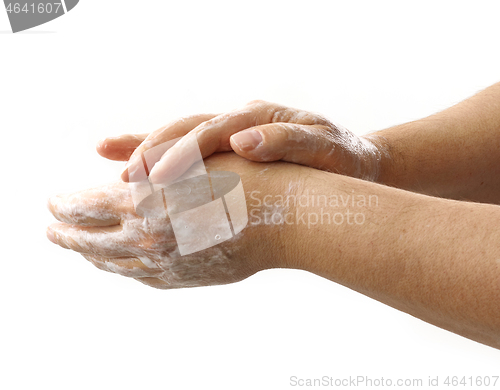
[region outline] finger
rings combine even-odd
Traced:
[[[338,163],[338,155],[341,150],[343,141],[340,137],[336,136],[325,127],[320,125],[310,126],[306,125],[278,123],[258,126],[231,136],[231,146],[236,153],[245,158],[254,161],[274,161],[281,160],[309,166],[314,168],[334,170],[339,168]]]
[[[84,227],[60,223],[50,225],[47,231],[47,236],[50,241],[67,249],[82,253],[107,257],[127,257],[134,256],[134,242],[124,233],[121,225],[110,227]]]
[[[148,133],[144,134],[135,134],[137,135],[127,134],[116,137],[109,137],[99,141],[96,147],[97,152],[103,157],[116,161],[127,161],[135,150],[147,137]]]
[[[127,188],[120,188],[116,186],[106,186],[93,189],[87,190],[67,195],[59,195],[51,197],[48,201],[47,206],[52,213],[59,221],[71,224],[86,226],[111,226],[120,224],[122,215],[124,214],[130,201],[126,200],[130,190]],[[113,194],[112,198],[109,194]]]
[[[201,124],[187,135],[195,135],[200,149],[202,158],[205,158],[216,152],[231,151],[230,137],[234,134],[252,127],[277,122],[291,122],[299,124],[322,125],[330,124],[327,120],[316,115],[264,101],[253,101],[242,109],[218,116]],[[183,174],[194,163],[192,153],[189,153],[191,140],[189,137],[185,137],[176,144],[168,149],[151,171],[148,177],[152,183],[161,184],[174,180]]]
[[[192,141],[194,136],[196,140],[201,153],[201,157],[205,158],[216,152],[232,150],[229,143],[229,138],[232,134],[256,125],[256,124],[269,122],[272,118],[273,112],[268,105],[262,104],[258,105],[249,105],[243,109],[226,114],[223,114],[202,123],[191,131],[183,138],[164,153],[149,174],[149,180],[153,183],[165,183],[175,179],[182,175],[197,160],[192,151]]]
[[[140,258],[129,257],[117,258],[109,258],[95,255],[83,254],[84,257],[100,269],[110,272],[116,273],[123,276],[130,277],[152,277],[160,275],[164,272],[158,265],[150,260],[142,262]]]
[[[142,141],[140,145],[136,146],[122,174],[122,180],[126,182],[133,181],[140,181],[146,179],[140,175],[134,174],[141,171],[144,166],[144,153],[149,150],[155,148],[157,152],[161,151],[157,147],[170,141],[185,135],[200,124],[217,116],[213,114],[201,114],[179,119],[149,134],[147,138]],[[163,150],[157,157],[150,155],[148,157],[148,165],[152,166],[171,145],[167,145],[167,149]]]

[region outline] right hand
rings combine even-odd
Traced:
[[[196,135],[203,159],[214,153],[233,150],[239,155],[249,160],[261,162],[267,162],[281,160],[358,178],[375,181],[379,175],[381,154],[380,148],[370,137],[359,137],[343,127],[336,125],[319,115],[263,101],[252,101],[242,109],[219,115],[203,114],[179,119],[149,134],[135,135],[125,135],[100,141],[97,147],[99,154],[113,160],[129,161],[122,175],[124,182],[143,180],[129,177],[129,173],[142,164],[143,153],[156,146],[187,134]],[[185,171],[182,150],[183,139],[156,160],[149,177],[151,182],[158,183],[180,176]]]

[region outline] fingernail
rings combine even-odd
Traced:
[[[169,182],[169,178],[168,171],[164,171],[166,170],[164,169],[161,171],[155,167],[154,167],[152,171],[150,172],[149,179],[150,183],[154,184],[158,184],[167,185]]]
[[[167,151],[163,156],[153,167],[149,174],[149,179],[150,183],[155,184],[167,185],[177,177],[172,177],[172,175],[175,175],[176,167],[183,166],[183,159],[178,157],[177,161],[171,159],[172,154]]]
[[[262,141],[262,137],[259,131],[253,130],[247,130],[235,134],[231,137],[232,141],[238,146],[238,148],[244,151],[249,151],[255,149]]]
[[[122,172],[121,173],[121,177],[123,181],[127,182],[129,181],[128,166],[129,168],[128,163],[127,163],[124,168]]]
[[[121,175],[122,179],[129,182],[139,182],[147,179],[147,176],[142,160],[134,159],[129,161],[126,165]]]
[[[134,159],[129,159],[126,163],[124,168],[121,174],[122,180],[126,181],[127,182],[132,181],[131,179],[131,175],[132,176],[130,172],[132,167],[133,167],[136,160]]]

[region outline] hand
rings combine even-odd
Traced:
[[[241,232],[231,239],[208,249],[188,255],[180,256],[169,218],[142,218],[135,212],[128,183],[118,183],[65,196],[57,196],[49,200],[48,208],[61,223],[52,224],[47,231],[48,239],[65,248],[77,251],[98,268],[134,278],[148,285],[159,288],[177,288],[232,283],[243,279],[261,270],[285,265],[287,251],[283,250],[288,240],[293,240],[293,226],[279,226],[251,223]],[[307,168],[286,164],[259,164],[242,159],[232,153],[225,153],[210,157],[206,162],[207,171],[232,170],[240,175],[249,205],[253,202],[248,193],[256,188],[266,194],[292,193],[288,188],[293,176],[298,174],[297,170]]]
[[[366,137],[359,137],[341,126],[332,123],[319,115],[262,101],[252,101],[242,109],[220,115],[198,115],[180,119],[148,135],[125,135],[120,137],[105,139],[98,144],[97,150],[102,156],[115,160],[126,160],[130,158],[121,178],[126,182],[142,180],[129,174],[142,165],[143,153],[156,146],[189,133],[196,135],[203,159],[214,153],[233,150],[241,156],[252,161],[265,162],[281,160],[367,180],[376,180],[380,171],[381,146],[377,146],[375,141]],[[172,180],[181,175],[188,166],[183,159],[182,147],[185,140],[181,140],[174,146],[153,162],[157,162],[149,176],[151,182],[156,183]]]

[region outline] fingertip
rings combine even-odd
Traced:
[[[97,142],[96,147],[96,149],[98,149],[102,148],[103,144],[105,143],[106,139],[101,139]]]
[[[133,160],[131,159],[126,165],[121,175],[121,179],[125,182],[129,183],[140,182],[148,179],[147,173],[143,164],[141,160]]]
[[[148,179],[151,184],[160,185],[166,186],[178,177],[178,172],[174,170],[170,169],[163,163],[158,163],[154,166],[149,175]]]
[[[139,136],[123,135],[118,137],[109,137],[99,140],[96,145],[96,149],[99,155],[105,158],[116,161],[127,161],[135,150],[141,143],[142,137]]]
[[[106,152],[109,146],[109,138],[104,138],[100,140],[99,140],[96,145],[96,151],[102,156],[106,156]]]
[[[105,158],[112,160],[122,160],[122,156],[119,155],[123,152],[119,150],[117,153],[116,147],[113,147],[111,138],[105,138],[100,140],[99,140],[96,145],[96,150],[99,155]]]
[[[165,182],[164,177],[164,172],[160,170],[155,167],[150,173],[148,178],[151,184],[161,184]]]
[[[56,201],[60,199],[60,197],[59,195],[55,195],[50,197],[47,199],[46,205],[49,211],[55,216],[56,214],[56,203],[59,203]]]
[[[51,197],[47,199],[46,204],[47,209],[52,212],[52,199]]]
[[[56,232],[53,228],[53,227],[59,225],[57,224],[53,224],[46,229],[46,235],[49,240],[53,243],[65,249],[70,249],[70,248],[66,243],[64,239],[60,236],[60,233]]]
[[[50,241],[55,244],[57,244],[57,242],[54,234],[51,228],[49,226],[46,230],[46,235],[49,240]]]
[[[124,182],[128,183],[130,180],[128,171],[128,167],[125,167],[125,168],[121,174],[121,180]]]

